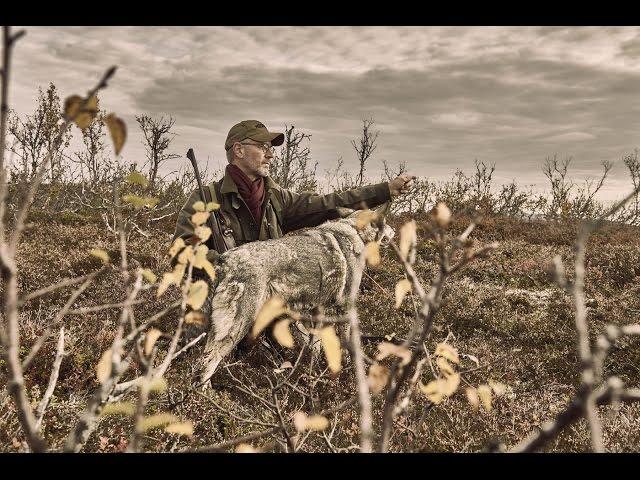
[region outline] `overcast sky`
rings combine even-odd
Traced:
[[[359,137],[363,118],[373,118],[380,137],[367,174],[372,181],[380,179],[383,158],[392,166],[403,160],[411,173],[436,179],[449,178],[458,168],[471,174],[474,158],[496,166],[495,178],[499,183],[516,179],[519,184],[546,187],[541,168],[546,156],[573,157],[571,173],[576,181],[597,176],[603,159],[616,162],[600,199],[619,198],[632,187],[621,158],[640,145],[640,27],[146,27],[24,27],[28,34],[17,43],[14,55],[10,98],[12,107],[23,115],[34,110],[38,87],[54,82],[64,96],[86,92],[109,66],[118,65],[118,72],[101,96],[101,106],[125,119],[130,135],[122,153],[124,159],[144,161],[144,150],[134,114],[172,115],[176,120],[172,152],[183,155],[190,146],[203,161],[209,158],[211,169],[226,163],[223,143],[231,125],[245,119],[260,119],[270,130],[283,131],[285,123],[312,135],[311,152],[321,175],[342,156],[347,168],[356,168],[355,154],[349,140]],[[188,160],[182,158],[164,168],[169,170]]]

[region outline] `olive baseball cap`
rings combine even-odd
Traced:
[[[233,126],[229,132],[225,144],[225,150],[229,150],[235,142],[241,142],[242,140],[249,139],[259,142],[270,142],[272,146],[280,146],[284,141],[284,133],[269,132],[263,123],[256,120],[245,120]]]

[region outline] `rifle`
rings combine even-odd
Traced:
[[[210,215],[208,219],[208,225],[212,232],[215,250],[220,254],[225,253],[228,249],[223,237],[218,214],[215,210],[210,212]],[[191,162],[195,173],[195,177],[197,182],[202,200],[205,204],[208,203],[200,176],[195,156],[192,148],[189,149],[186,155]]]

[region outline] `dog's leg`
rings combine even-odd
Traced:
[[[203,364],[199,380],[199,384],[206,388],[209,379],[213,376],[222,360],[230,354],[246,335],[253,324],[258,309],[266,299],[266,288],[255,284],[234,282],[224,286],[219,286],[213,298],[211,316],[211,329],[204,353]]]

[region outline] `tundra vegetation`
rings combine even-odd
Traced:
[[[193,220],[197,237],[194,246],[170,245],[177,212],[196,184],[188,169],[162,176],[160,165],[171,158],[174,118],[136,117],[149,155],[141,167],[118,156],[126,140],[126,124],[99,101],[99,93],[118,78],[112,66],[85,95],[72,95],[62,102],[53,83],[39,93],[36,111],[22,118],[9,108],[11,56],[22,34],[4,26],[0,131],[0,268],[1,278],[0,451],[133,452],[137,451],[210,452],[636,451],[640,446],[639,325],[632,322],[640,310],[640,247],[638,199],[640,168],[636,151],[622,159],[635,187],[623,201],[604,206],[595,199],[613,165],[605,163],[599,181],[578,183],[569,178],[570,159],[547,158],[542,168],[551,189],[542,195],[516,184],[493,185],[494,166],[476,160],[472,176],[459,171],[445,183],[418,178],[412,191],[398,198],[386,220],[398,233],[388,249],[371,242],[358,261],[363,280],[334,311],[294,312],[275,297],[267,301],[258,314],[250,339],[217,372],[213,390],[203,391],[192,384],[208,325],[200,309],[208,290],[207,281],[193,279],[194,268],[215,277],[215,270],[206,260],[208,230],[203,224],[217,205],[198,203]],[[311,136],[286,125],[286,141],[274,160],[273,177],[289,189],[322,191],[310,153]],[[346,172],[341,158],[327,176],[326,190],[343,190],[372,181],[365,175],[379,136],[370,118],[353,146],[360,167],[356,175]],[[366,209],[359,216],[362,225],[382,226],[383,219]],[[407,170],[383,163],[385,180]],[[293,336],[296,321],[304,324],[313,336]],[[79,135],[84,149],[69,153],[71,136]]]

